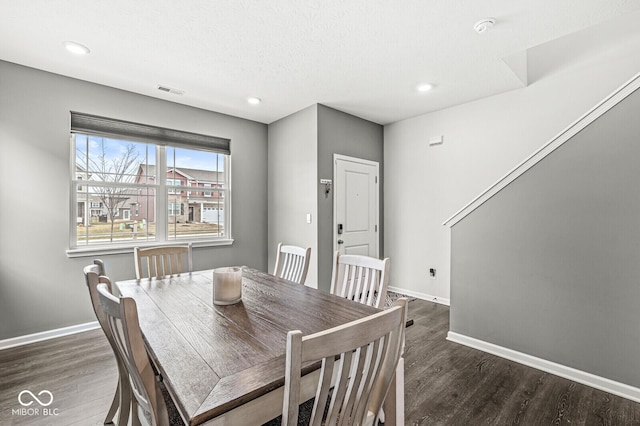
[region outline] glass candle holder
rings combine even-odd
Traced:
[[[225,267],[221,268],[213,269],[213,303],[216,305],[228,305],[237,303],[241,300],[242,294],[242,271],[240,267]]]

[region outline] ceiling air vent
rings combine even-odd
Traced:
[[[184,91],[172,88],[165,86],[160,85],[156,88],[161,91],[177,95],[183,95],[184,93]]]

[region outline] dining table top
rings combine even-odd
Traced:
[[[140,327],[143,333],[149,353],[181,415],[190,424],[200,424],[223,415],[230,411],[284,385],[286,341],[288,330],[299,330],[306,334],[322,331],[379,312],[376,308],[351,301],[247,267],[242,267],[242,300],[235,304],[223,306],[213,304],[213,270],[198,271],[164,278],[120,281],[115,284],[122,296],[133,298],[137,304]]]

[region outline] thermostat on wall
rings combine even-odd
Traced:
[[[443,144],[443,136],[439,136],[437,137],[433,137],[429,138],[429,146],[432,146],[439,145]]]

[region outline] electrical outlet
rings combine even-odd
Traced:
[[[430,268],[429,271],[429,277],[432,279],[436,279],[436,269],[434,268]]]

